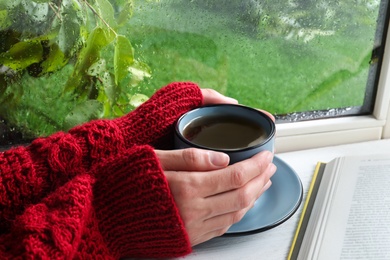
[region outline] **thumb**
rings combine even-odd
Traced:
[[[164,150],[155,150],[156,154],[159,159],[162,166],[163,170],[182,171],[206,171],[219,169],[228,166],[229,162],[229,156],[225,153],[193,148],[187,148],[189,149],[173,150],[168,151]]]
[[[213,89],[201,89],[201,90],[203,97],[203,103],[204,105],[213,104],[225,103],[230,104],[238,104],[238,102],[237,100],[230,97],[227,97],[225,96]]]

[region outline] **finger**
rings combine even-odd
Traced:
[[[230,97],[227,97],[212,89],[201,89],[201,92],[203,96],[203,101],[204,105],[215,104],[225,103],[230,104],[238,104],[238,102],[237,100]]]
[[[269,189],[272,184],[272,182],[270,179],[266,184],[261,191],[261,194],[260,195],[264,193],[265,191]],[[275,171],[276,173],[276,170]]]
[[[213,89],[201,89],[201,90],[203,97],[203,101],[204,105],[215,104],[223,103],[232,104],[238,104],[238,102],[236,99],[229,97],[225,96]],[[275,121],[275,117],[269,112],[265,110],[259,109],[257,110],[259,110],[266,114],[274,121]]]
[[[245,209],[243,210],[218,216],[205,220],[202,224],[202,229],[207,232],[191,240],[191,245],[194,246],[198,244],[202,243],[215,237],[221,236],[227,232],[230,227],[234,224],[238,222],[242,219],[249,209]]]
[[[204,184],[201,186],[205,188],[202,191],[204,196],[210,196],[225,192],[239,188],[243,186],[247,183],[254,178],[258,176],[267,169],[268,165],[272,162],[273,156],[271,152],[267,151],[263,151],[249,159],[236,163],[225,168],[214,171],[204,176],[202,180]]]
[[[213,238],[222,236],[224,234],[228,231],[229,227],[227,227],[217,230],[210,231],[197,237],[191,238],[190,239],[191,246],[193,247],[197,245],[205,242]]]
[[[271,186],[270,178],[273,176],[276,171],[276,168],[274,164],[270,164],[264,172],[249,182],[244,186],[238,189],[232,190],[228,192],[222,193],[209,197],[205,200],[206,206],[210,208],[208,212],[209,215],[204,217],[205,219],[212,218],[216,216],[234,212],[248,208],[252,208],[255,202],[261,195],[266,190]]]
[[[226,233],[233,224],[237,223],[242,220],[245,215],[254,205],[252,202],[250,206],[240,210],[231,212],[225,214],[219,215],[206,219],[202,224],[202,230],[206,230],[206,233],[192,239],[191,241],[191,245],[194,246],[198,244],[202,243],[215,237],[218,237]],[[262,194],[270,187],[272,182],[269,180],[266,184],[261,190],[260,194]],[[200,228],[197,229],[200,230]]]
[[[224,227],[219,229],[211,230],[204,228],[205,232],[206,230],[207,232],[199,236],[190,238],[190,242],[192,247],[207,241],[213,238],[222,236],[222,235],[226,233],[230,227],[231,226],[226,226]],[[215,221],[216,223],[220,223],[222,222],[218,219],[216,219]]]
[[[269,112],[261,109],[257,109],[260,111],[264,113],[269,117],[271,118],[271,121],[272,119],[275,123],[275,117]]]
[[[162,166],[163,170],[184,171],[207,171],[219,169],[228,166],[229,162],[229,156],[224,153],[212,151],[193,148],[186,149],[165,151],[159,150],[155,150],[156,154],[159,159]]]

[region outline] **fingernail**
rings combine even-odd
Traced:
[[[210,161],[213,165],[218,166],[227,166],[229,164],[229,160],[230,160],[228,155],[224,153],[214,152],[209,152],[209,155]]]
[[[234,104],[238,104],[238,100],[235,99],[230,97],[227,97],[228,100],[229,98],[229,102]]]
[[[270,168],[272,175],[277,171],[277,166],[273,164],[271,164],[271,170]]]
[[[272,162],[274,155],[272,152],[267,151],[266,154],[266,159],[268,162]]]

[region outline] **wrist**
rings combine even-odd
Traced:
[[[167,85],[158,91],[147,101],[135,110],[124,117],[115,120],[120,129],[121,128],[128,147],[134,144],[149,144],[154,146],[160,143],[170,141],[170,138],[165,138],[173,132],[173,126],[177,119],[184,113],[202,105],[203,97],[200,89],[195,83],[187,82],[177,82]]]

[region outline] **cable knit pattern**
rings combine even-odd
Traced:
[[[92,187],[93,181],[89,175],[80,175],[47,197],[39,203],[26,208],[25,212],[15,218],[12,228],[10,233],[0,236],[0,256],[11,259],[17,258],[24,259],[58,259],[62,258],[67,259],[71,259],[76,252],[81,236],[84,222],[90,215],[92,199]]]
[[[194,83],[173,83],[158,91],[146,102],[137,109],[125,116],[114,120],[98,120],[73,128],[67,133],[57,133],[47,138],[39,138],[27,147],[14,148],[0,154],[0,257],[8,258],[71,259],[117,259],[123,257],[173,257],[188,254],[191,250],[190,243],[163,172],[152,148],[165,148],[170,146],[174,123],[181,114],[202,104],[202,96],[199,88]]]

